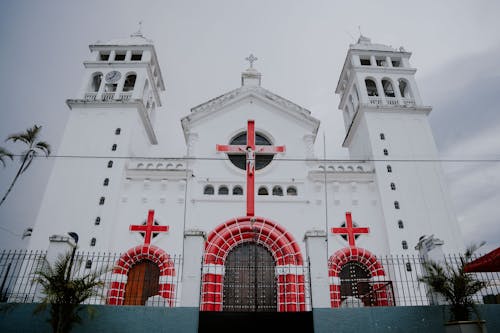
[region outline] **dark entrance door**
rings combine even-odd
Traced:
[[[157,265],[150,261],[141,261],[133,266],[129,271],[126,285],[124,305],[144,305],[148,297],[150,297],[158,294],[159,290],[159,276],[160,272]]]
[[[370,283],[369,283],[371,275],[367,268],[363,264],[352,261],[343,265],[339,275],[341,282],[341,300],[344,301],[350,297],[354,297],[362,301],[363,305],[367,306],[371,306],[375,305],[375,300]]]
[[[223,284],[223,311],[244,312],[277,312],[277,303],[275,269],[275,263],[272,254],[264,247],[255,243],[244,243],[234,248],[227,256],[225,264],[225,272]]]

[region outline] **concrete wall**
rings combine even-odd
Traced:
[[[417,307],[384,307],[362,308],[328,309],[313,309],[315,333],[328,332],[345,332],[382,333],[393,332],[418,333],[422,332],[431,333],[444,332],[443,322],[448,318],[447,308],[441,306],[421,306]],[[75,325],[73,332],[121,332],[197,332],[198,322],[198,308],[166,308],[131,306],[92,306],[95,310],[94,316],[90,319],[86,310],[82,311],[82,325]],[[32,315],[36,304],[1,304],[0,309],[0,331],[5,333],[14,332],[51,332],[51,327],[46,321],[47,313]],[[493,304],[478,306],[482,319],[486,320],[488,332],[500,332],[500,305]]]

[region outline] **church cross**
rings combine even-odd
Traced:
[[[255,158],[256,154],[272,154],[285,152],[285,146],[255,145],[255,124],[254,120],[248,120],[247,129],[247,145],[216,145],[216,150],[219,152],[246,154],[246,166],[247,188],[246,192],[247,196],[247,216],[254,216],[255,184],[254,176],[255,172]]]
[[[351,212],[346,212],[346,227],[344,227],[332,228],[331,230],[333,234],[340,234],[347,235],[350,248],[355,246],[355,236],[361,234],[368,234],[369,232],[369,228],[367,227],[353,227]]]
[[[244,59],[248,61],[249,61],[250,65],[250,68],[253,68],[253,63],[257,60],[259,59],[252,54],[251,54],[246,58]]]
[[[169,230],[169,226],[164,226],[154,225],[154,210],[149,210],[148,213],[148,218],[146,224],[147,225],[130,225],[129,230],[132,231],[141,232],[145,232],[144,242],[145,246],[151,243],[151,237],[154,231],[155,233],[160,232],[166,232]]]

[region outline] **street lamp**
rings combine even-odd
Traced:
[[[79,237],[77,233],[75,232],[68,232],[68,235],[75,241],[75,245],[73,248],[69,265],[67,275],[67,281],[69,281],[75,254]]]

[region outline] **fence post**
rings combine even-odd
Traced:
[[[203,251],[206,232],[199,230],[186,230],[184,234],[184,252],[182,257],[183,259],[182,285],[181,304],[182,307],[200,307],[200,291],[201,275],[200,264],[202,261]]]
[[[306,243],[306,251],[310,266],[310,276],[312,307],[315,308],[330,308],[330,297],[328,271],[328,262],[326,246],[327,247],[326,232],[322,230],[312,230],[306,232],[304,239]]]

